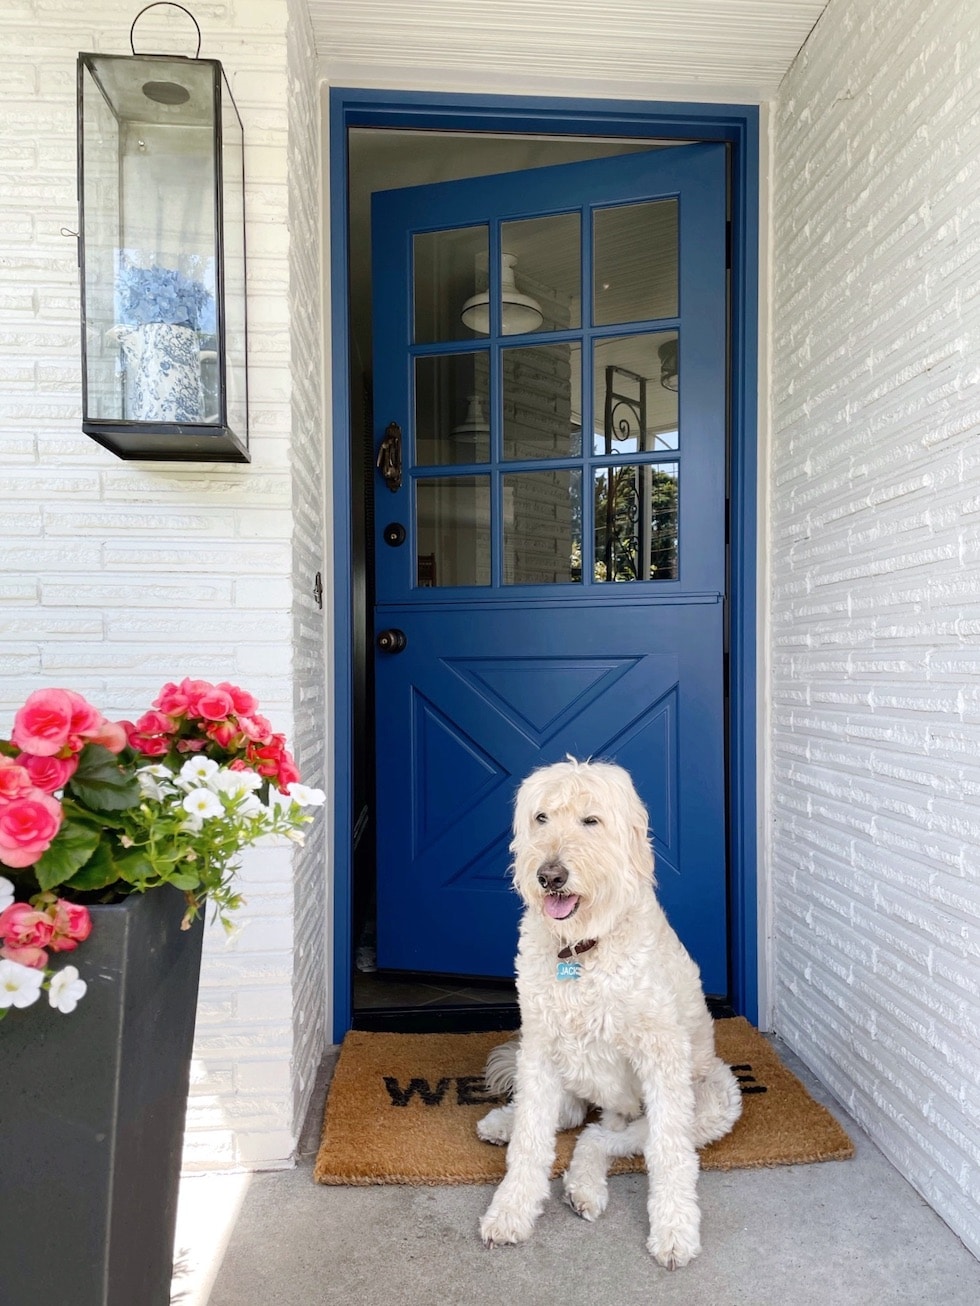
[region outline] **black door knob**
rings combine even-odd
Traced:
[[[383,533],[383,538],[388,545],[395,547],[403,543],[406,537],[406,529],[401,523],[393,522],[385,526]]]
[[[401,651],[407,646],[407,638],[404,632],[396,628],[391,628],[382,631],[377,635],[376,643],[379,650],[390,653],[396,653]]]

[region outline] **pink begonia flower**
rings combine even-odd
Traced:
[[[66,746],[71,732],[73,714],[75,709],[71,696],[68,691],[53,688],[36,691],[30,695],[16,714],[11,738],[13,743],[24,752],[44,756],[53,756]]]
[[[85,906],[60,899],[50,908],[49,917],[53,922],[53,934],[47,946],[54,952],[73,951],[79,943],[88,938],[92,928],[91,915]]]
[[[163,756],[169,751],[170,741],[162,736],[152,736],[144,735],[134,731],[128,736],[128,742],[131,748],[146,756]]]
[[[0,957],[23,966],[42,971],[47,965],[48,961],[48,954],[41,947],[31,947],[17,948],[3,945],[0,949]]]
[[[185,678],[179,686],[179,692],[185,696],[187,705],[185,711],[189,716],[200,716],[199,701],[201,697],[210,693],[214,687],[210,682],[203,680],[196,680]]]
[[[256,712],[258,703],[254,696],[239,687],[226,682],[220,682],[215,688],[226,692],[231,696],[235,713],[240,716],[250,716]]]
[[[208,721],[222,721],[235,709],[231,695],[224,691],[216,688],[210,688],[207,692],[203,693],[197,698],[196,707],[197,715]]]
[[[271,738],[273,733],[271,723],[263,716],[257,714],[253,716],[244,716],[240,718],[239,726],[245,737],[255,743],[267,743]]]
[[[224,749],[229,749],[238,735],[238,728],[233,722],[223,720],[210,723],[206,728],[207,736]]]
[[[70,734],[84,739],[88,738],[97,731],[104,721],[102,713],[92,705],[82,696],[69,689],[64,691],[70,701],[72,713],[70,725]]]
[[[34,785],[29,772],[19,759],[16,761],[0,753],[0,802],[8,801],[24,796]]]
[[[160,694],[153,702],[153,706],[169,716],[180,717],[186,712],[189,700],[182,687],[169,681],[161,690]]]
[[[171,717],[159,711],[148,711],[141,716],[135,724],[135,731],[146,734],[170,734],[174,728],[174,723]]]
[[[118,754],[126,747],[127,741],[126,729],[122,722],[112,722],[104,719],[96,732],[88,736],[88,742],[99,744],[114,754]]]
[[[52,756],[44,757],[23,753],[16,759],[27,771],[34,786],[48,793],[52,793],[63,788],[78,767],[78,757],[61,758]]]
[[[0,807],[0,862],[12,868],[22,868],[34,864],[47,849],[59,830],[63,815],[60,803],[49,794],[35,788],[26,795]]]
[[[204,739],[194,739],[189,738],[177,740],[177,752],[186,753],[194,753],[202,751],[206,748],[208,742]]]
[[[55,923],[46,912],[39,910],[28,903],[16,902],[0,913],[0,936],[9,948],[48,947],[55,929]]]

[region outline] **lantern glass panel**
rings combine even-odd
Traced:
[[[110,56],[80,55],[80,148],[85,411],[83,429],[124,457],[247,459],[243,161],[242,127],[219,62],[163,56]]]
[[[223,74],[221,80],[222,126],[221,160],[224,202],[222,219],[224,284],[219,304],[223,303],[225,317],[223,335],[225,352],[223,373],[227,378],[227,412],[223,420],[233,431],[244,433],[247,427],[245,259],[244,172],[244,146],[242,125]]]

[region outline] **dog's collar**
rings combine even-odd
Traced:
[[[594,939],[589,939],[562,948],[557,954],[559,959],[566,959],[570,958],[574,955],[580,955],[590,950],[596,946],[598,940]]]

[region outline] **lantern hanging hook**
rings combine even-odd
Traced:
[[[195,27],[197,35],[197,48],[194,56],[195,60],[200,57],[202,37],[200,27],[195,17],[188,9],[172,0],[155,0],[141,9],[134,19],[130,31],[130,43],[132,54],[136,55],[134,36],[135,27],[140,18],[150,9],[164,6],[177,8],[187,15],[191,20]]]

